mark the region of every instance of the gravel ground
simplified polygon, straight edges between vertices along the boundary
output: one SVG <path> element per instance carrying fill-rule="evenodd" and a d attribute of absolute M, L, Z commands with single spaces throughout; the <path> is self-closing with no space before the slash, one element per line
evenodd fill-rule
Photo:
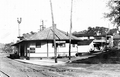
<path fill-rule="evenodd" d="M 21 63 L 21 62 L 10 59 L 6 57 L 5 58 L 6 54 L 2 53 L 0 53 L 0 77 L 120 77 L 120 64 L 68 64 L 64 65 L 52 66 L 44 66 L 29 64 L 25 63 Z"/>

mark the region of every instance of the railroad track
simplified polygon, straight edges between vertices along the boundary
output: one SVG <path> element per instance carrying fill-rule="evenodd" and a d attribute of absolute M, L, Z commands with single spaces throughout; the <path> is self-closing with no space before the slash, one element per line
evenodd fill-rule
<path fill-rule="evenodd" d="M 11 77 L 9 75 L 4 72 L 0 70 L 0 77 Z"/>

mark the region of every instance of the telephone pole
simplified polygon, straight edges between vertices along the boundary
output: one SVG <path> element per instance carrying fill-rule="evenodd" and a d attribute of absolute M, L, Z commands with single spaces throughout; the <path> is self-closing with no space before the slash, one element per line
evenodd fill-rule
<path fill-rule="evenodd" d="M 53 14 L 52 3 L 52 1 L 50 0 L 51 13 L 52 21 L 53 33 L 53 38 L 54 46 L 54 50 L 55 58 L 54 56 L 55 60 L 55 63 L 57 63 L 57 50 L 56 46 L 55 33 L 55 27 Z"/>
<path fill-rule="evenodd" d="M 71 0 L 71 6 L 70 19 L 70 29 L 69 42 L 69 60 L 71 60 L 71 37 L 72 25 L 72 17 L 73 5 L 73 0 Z"/>

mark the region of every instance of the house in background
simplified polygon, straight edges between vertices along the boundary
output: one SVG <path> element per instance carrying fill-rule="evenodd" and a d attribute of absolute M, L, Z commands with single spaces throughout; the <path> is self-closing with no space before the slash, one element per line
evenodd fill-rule
<path fill-rule="evenodd" d="M 112 48 L 113 46 L 113 36 L 111 35 L 102 35 L 98 36 L 95 36 L 95 39 L 93 40 L 94 50 L 97 51 L 104 51 L 109 48 Z"/>
<path fill-rule="evenodd" d="M 36 57 L 54 57 L 54 51 L 53 36 L 53 29 L 54 28 L 50 27 L 45 29 L 41 31 L 39 31 L 39 32 L 32 35 L 28 37 L 22 38 L 24 39 L 20 41 L 13 45 L 17 47 L 19 56 L 24 57 L 31 57 L 29 58 Z M 60 30 L 56 28 L 55 29 L 55 35 L 57 50 L 57 57 L 58 55 L 61 56 L 68 56 L 69 54 L 69 37 L 70 35 L 67 33 Z M 75 55 L 78 51 L 77 42 L 80 40 L 74 36 L 71 35 L 71 52 L 71 56 L 75 56 Z"/>
<path fill-rule="evenodd" d="M 78 43 L 78 53 L 85 53 L 90 51 L 91 49 L 92 47 L 93 49 L 93 40 L 95 39 L 86 39 L 84 40 L 80 40 Z"/>
<path fill-rule="evenodd" d="M 106 47 L 108 48 L 112 48 L 113 46 L 113 36 L 111 35 L 100 35 L 98 36 L 94 36 L 94 39 L 88 39 L 80 40 L 78 43 L 78 51 L 79 53 L 83 53 L 93 51 L 97 52 L 98 51 L 105 51 Z"/>
<path fill-rule="evenodd" d="M 113 38 L 114 42 L 113 43 L 115 48 L 120 49 L 120 35 L 116 33 L 116 34 L 113 35 Z"/>

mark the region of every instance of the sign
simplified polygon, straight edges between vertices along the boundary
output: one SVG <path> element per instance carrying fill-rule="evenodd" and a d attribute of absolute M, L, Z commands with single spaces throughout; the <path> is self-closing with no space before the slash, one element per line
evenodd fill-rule
<path fill-rule="evenodd" d="M 56 41 L 56 43 L 66 43 L 66 41 Z"/>

